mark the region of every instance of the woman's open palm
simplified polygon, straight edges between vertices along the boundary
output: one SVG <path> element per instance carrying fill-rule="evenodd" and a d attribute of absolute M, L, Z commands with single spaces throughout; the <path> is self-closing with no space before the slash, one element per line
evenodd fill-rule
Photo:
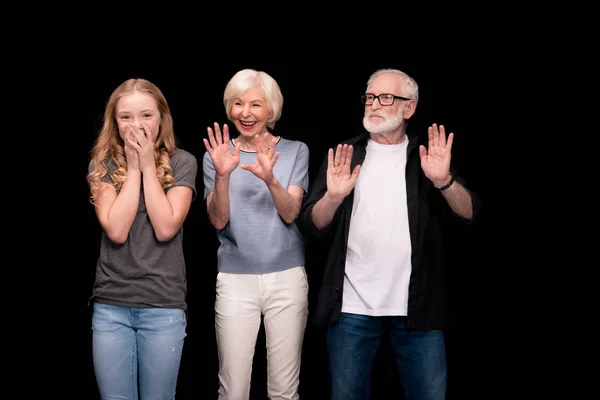
<path fill-rule="evenodd" d="M 240 161 L 240 146 L 237 142 L 232 153 L 229 144 L 229 129 L 226 123 L 223 126 L 223 132 L 222 134 L 219 124 L 215 122 L 214 125 L 214 131 L 209 127 L 207 128 L 208 132 L 208 139 L 203 139 L 207 151 L 210 155 L 217 174 L 221 176 L 227 176 L 237 167 Z"/>
<path fill-rule="evenodd" d="M 273 168 L 280 154 L 275 152 L 275 145 L 278 138 L 268 139 L 269 134 L 268 132 L 263 135 L 257 148 L 256 164 L 242 164 L 240 167 L 245 170 L 251 171 L 256 176 L 268 184 L 273 180 Z"/>

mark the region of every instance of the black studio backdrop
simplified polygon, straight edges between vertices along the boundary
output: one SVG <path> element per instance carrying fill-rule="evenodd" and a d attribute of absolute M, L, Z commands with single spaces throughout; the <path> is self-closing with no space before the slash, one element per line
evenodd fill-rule
<path fill-rule="evenodd" d="M 63 177 L 69 183 L 60 190 L 72 218 L 64 221 L 65 227 L 78 236 L 77 257 L 64 257 L 59 294 L 69 309 L 68 327 L 59 335 L 69 343 L 69 357 L 61 368 L 61 378 L 53 382 L 66 398 L 98 399 L 91 356 L 91 313 L 87 302 L 91 292 L 100 238 L 100 228 L 90 203 L 85 178 L 90 153 L 97 131 L 101 128 L 104 106 L 110 94 L 123 80 L 133 77 L 143 77 L 156 83 L 165 94 L 173 114 L 175 131 L 180 146 L 194 154 L 199 162 L 197 185 L 199 196 L 193 204 L 184 226 L 184 247 L 188 278 L 188 327 L 177 391 L 178 400 L 217 398 L 217 359 L 214 328 L 214 306 L 217 242 L 214 230 L 207 220 L 203 192 L 201 161 L 205 150 L 202 139 L 206 137 L 206 128 L 214 122 L 227 123 L 222 101 L 223 90 L 230 77 L 243 67 L 267 71 L 279 82 L 284 96 L 283 114 L 274 131 L 277 135 L 304 141 L 310 149 L 310 177 L 312 181 L 328 149 L 361 131 L 363 107 L 360 98 L 370 73 L 379 68 L 398 68 L 412 75 L 420 85 L 420 101 L 409 129 L 426 137 L 428 126 L 433 123 L 444 124 L 449 132 L 455 132 L 452 163 L 471 186 L 485 197 L 484 176 L 485 161 L 480 149 L 486 146 L 481 136 L 482 115 L 475 111 L 486 90 L 485 83 L 473 81 L 469 70 L 429 61 L 415 62 L 397 56 L 359 65 L 343 59 L 325 64 L 263 63 L 174 63 L 167 67 L 147 67 L 148 63 L 112 63 L 93 72 L 82 62 L 68 67 L 80 81 L 56 82 L 73 100 L 63 111 L 74 116 L 65 129 L 70 143 L 69 168 Z M 447 340 L 449 372 L 448 399 L 476 398 L 481 389 L 490 387 L 489 377 L 482 371 L 482 363 L 489 363 L 490 347 L 480 334 L 487 317 L 473 311 L 473 299 L 484 305 L 490 300 L 489 289 L 490 279 L 480 267 L 486 257 L 485 212 L 482 219 L 468 229 L 453 225 L 449 225 L 446 244 L 449 321 Z M 303 399 L 326 399 L 328 394 L 327 362 L 323 332 L 309 324 L 305 337 L 300 386 Z M 384 341 L 373 368 L 373 399 L 403 398 L 388 342 Z M 251 399 L 266 399 L 266 367 L 264 333 L 261 329 L 256 349 L 251 391 Z M 311 311 L 316 299 L 324 254 L 319 249 L 308 248 L 306 266 L 309 276 Z"/>

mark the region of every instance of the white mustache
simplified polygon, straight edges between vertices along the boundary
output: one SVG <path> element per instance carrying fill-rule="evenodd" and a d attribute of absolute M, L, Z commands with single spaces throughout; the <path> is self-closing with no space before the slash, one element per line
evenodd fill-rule
<path fill-rule="evenodd" d="M 369 113 L 367 117 L 369 117 L 369 118 L 373 116 L 375 116 L 385 118 L 385 117 L 382 113 L 376 112 L 372 112 L 370 113 Z"/>

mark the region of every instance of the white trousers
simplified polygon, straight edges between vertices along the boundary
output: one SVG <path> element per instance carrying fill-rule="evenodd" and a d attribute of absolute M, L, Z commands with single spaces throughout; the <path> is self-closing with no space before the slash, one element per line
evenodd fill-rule
<path fill-rule="evenodd" d="M 219 360 L 219 400 L 249 400 L 253 357 L 262 314 L 264 318 L 267 359 L 267 385 L 269 400 L 286 400 L 299 399 L 298 392 L 302 347 L 308 312 L 308 283 L 304 266 L 300 266 L 283 271 L 266 274 L 240 274 L 218 273 L 216 286 L 215 319 L 216 334 Z"/>

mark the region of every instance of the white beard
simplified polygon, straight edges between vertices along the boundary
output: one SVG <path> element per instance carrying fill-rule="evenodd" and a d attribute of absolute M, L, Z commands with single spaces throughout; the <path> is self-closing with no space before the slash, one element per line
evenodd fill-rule
<path fill-rule="evenodd" d="M 403 113 L 404 109 L 403 107 L 398 110 L 398 114 L 391 118 L 387 117 L 382 113 L 378 112 L 369 112 L 363 119 L 363 125 L 369 133 L 379 134 L 394 131 L 400 128 L 404 124 L 404 120 Z M 378 116 L 385 119 L 380 122 L 374 122 L 368 118 L 371 116 Z"/>

